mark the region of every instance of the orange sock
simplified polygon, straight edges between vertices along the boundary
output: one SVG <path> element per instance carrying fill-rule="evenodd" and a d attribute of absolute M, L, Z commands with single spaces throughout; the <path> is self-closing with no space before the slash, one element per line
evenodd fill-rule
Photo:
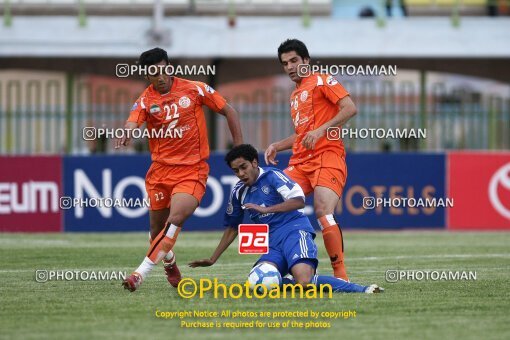
<path fill-rule="evenodd" d="M 174 264 L 175 262 L 175 255 L 171 249 L 164 258 L 163 260 L 165 264 Z M 152 242 L 151 232 L 150 234 L 149 232 L 149 244 L 153 243 Z"/>
<path fill-rule="evenodd" d="M 340 227 L 334 218 L 332 214 L 330 214 L 319 218 L 318 221 L 322 231 L 324 243 L 331 262 L 335 277 L 348 281 L 346 270 L 344 263 L 344 250 L 342 233 Z"/>
<path fill-rule="evenodd" d="M 166 226 L 151 243 L 149 250 L 146 256 L 155 264 L 159 263 L 174 246 L 178 235 L 181 229 L 181 228 L 173 224 L 168 223 Z"/>

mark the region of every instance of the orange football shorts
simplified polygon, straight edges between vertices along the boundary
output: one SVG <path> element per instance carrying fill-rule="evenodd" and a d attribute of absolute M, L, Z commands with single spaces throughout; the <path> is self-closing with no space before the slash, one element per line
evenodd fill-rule
<path fill-rule="evenodd" d="M 153 162 L 147 173 L 145 182 L 146 188 L 150 203 L 149 210 L 158 210 L 170 207 L 171 198 L 173 194 L 180 193 L 187 193 L 193 196 L 200 202 L 204 195 L 206 190 L 206 185 L 209 172 L 209 167 L 206 161 L 202 161 L 194 165 L 167 165 L 157 162 Z"/>
<path fill-rule="evenodd" d="M 301 186 L 306 196 L 307 195 L 312 192 L 316 186 L 321 186 L 329 188 L 335 192 L 340 198 L 346 182 L 347 174 L 347 169 L 345 160 L 345 156 L 331 151 L 325 151 L 319 155 L 306 161 L 306 162 L 287 167 L 284 171 L 290 178 Z"/>

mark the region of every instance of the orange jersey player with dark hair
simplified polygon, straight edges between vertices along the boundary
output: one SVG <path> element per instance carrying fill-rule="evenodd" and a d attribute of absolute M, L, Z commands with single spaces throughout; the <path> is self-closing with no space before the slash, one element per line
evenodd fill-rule
<path fill-rule="evenodd" d="M 348 281 L 347 275 L 344 263 L 344 247 L 343 236 L 339 225 L 334 216 L 334 210 L 340 199 L 347 177 L 347 169 L 345 161 L 345 149 L 341 140 L 327 140 L 327 129 L 331 127 L 338 127 L 344 124 L 356 114 L 356 108 L 348 93 L 338 81 L 330 75 L 313 73 L 304 75 L 299 74 L 300 67 L 310 63 L 310 56 L 304 43 L 295 39 L 289 39 L 281 44 L 278 50 L 278 57 L 285 71 L 296 84 L 296 89 L 291 93 L 290 103 L 291 115 L 296 132 L 288 138 L 272 144 L 266 149 L 265 156 L 266 163 L 277 164 L 275 158 L 278 151 L 292 148 L 293 153 L 285 172 L 289 177 L 300 185 L 306 195 L 314 192 L 314 210 L 319 224 L 321 228 L 326 249 L 330 258 L 335 276 Z"/>
<path fill-rule="evenodd" d="M 126 129 L 135 129 L 146 123 L 150 134 L 149 141 L 152 163 L 146 175 L 146 189 L 150 203 L 149 213 L 150 217 L 150 247 L 142 263 L 123 283 L 124 287 L 134 292 L 156 264 L 163 260 L 168 282 L 176 288 L 181 278 L 172 249 L 183 224 L 194 212 L 205 193 L 209 169 L 207 162 L 209 151 L 206 123 L 202 106 L 204 105 L 226 117 L 234 145 L 243 144 L 242 135 L 237 112 L 228 104 L 222 96 L 209 86 L 201 82 L 191 81 L 160 72 L 146 77 L 152 83 L 135 102 L 125 126 Z M 156 48 L 145 52 L 140 57 L 139 64 L 143 66 L 156 65 L 162 70 L 169 62 L 167 54 L 164 50 Z M 117 140 L 116 148 L 129 143 L 128 137 Z"/>

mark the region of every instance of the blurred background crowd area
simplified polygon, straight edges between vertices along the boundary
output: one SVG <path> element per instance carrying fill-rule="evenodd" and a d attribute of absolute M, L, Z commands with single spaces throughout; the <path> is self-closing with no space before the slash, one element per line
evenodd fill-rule
<path fill-rule="evenodd" d="M 383 151 L 504 150 L 510 149 L 510 4 L 507 0 L 395 0 L 391 1 L 363 0 L 172 0 L 159 1 L 138 0 L 0 0 L 2 19 L 0 30 L 0 155 L 43 155 L 115 153 L 112 139 L 83 140 L 83 127 L 122 127 L 135 100 L 148 84 L 141 76 L 118 77 L 115 72 L 118 64 L 134 64 L 141 52 L 156 46 L 167 49 L 172 65 L 199 65 L 214 66 L 214 75 L 191 75 L 186 78 L 204 81 L 220 92 L 239 111 L 245 139 L 262 150 L 272 142 L 286 137 L 294 132 L 289 112 L 289 96 L 294 86 L 279 64 L 276 51 L 279 44 L 287 38 L 298 38 L 307 44 L 314 65 L 396 66 L 397 75 L 336 75 L 350 93 L 358 108 L 358 114 L 350 123 L 350 128 L 427 128 L 427 139 L 345 139 L 348 151 Z M 206 111 L 211 149 L 222 151 L 229 148 L 231 141 L 224 117 Z M 147 140 L 136 140 L 130 149 L 121 152 L 147 152 Z"/>

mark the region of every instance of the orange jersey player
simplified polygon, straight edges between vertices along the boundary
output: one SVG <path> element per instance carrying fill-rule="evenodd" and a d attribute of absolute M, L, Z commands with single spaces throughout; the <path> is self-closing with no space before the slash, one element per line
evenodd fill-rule
<path fill-rule="evenodd" d="M 124 287 L 131 291 L 136 290 L 155 265 L 163 259 L 167 280 L 176 288 L 181 278 L 172 249 L 183 224 L 193 213 L 198 206 L 206 190 L 209 167 L 206 161 L 209 156 L 209 148 L 205 118 L 202 106 L 204 105 L 226 117 L 233 139 L 234 145 L 242 144 L 242 135 L 237 112 L 228 104 L 222 96 L 209 86 L 201 82 L 197 82 L 171 76 L 163 72 L 165 66 L 169 64 L 167 53 L 159 47 L 145 52 L 140 56 L 139 65 L 143 67 L 156 65 L 160 72 L 146 76 L 151 83 L 134 104 L 125 127 L 127 129 L 136 129 L 146 122 L 149 135 L 149 142 L 152 164 L 146 175 L 146 189 L 150 203 L 149 213 L 150 221 L 150 247 L 141 265 L 123 283 Z M 116 148 L 129 143 L 129 138 L 123 138 L 117 141 Z"/>
<path fill-rule="evenodd" d="M 278 50 L 278 57 L 285 71 L 296 84 L 296 88 L 291 95 L 290 102 L 291 114 L 295 129 L 295 133 L 288 138 L 272 144 L 266 149 L 265 156 L 266 163 L 276 164 L 275 155 L 280 151 L 292 148 L 293 153 L 285 173 L 302 187 L 306 195 L 314 192 L 314 209 L 319 224 L 322 230 L 324 242 L 336 277 L 348 280 L 344 263 L 344 254 L 343 236 L 339 225 L 333 215 L 335 207 L 338 203 L 345 185 L 347 174 L 345 159 L 345 150 L 341 140 L 327 140 L 327 129 L 331 127 L 340 127 L 356 114 L 356 108 L 348 93 L 338 81 L 330 75 L 313 73 L 306 75 L 297 74 L 301 64 L 309 64 L 310 58 L 307 48 L 300 40 L 290 39 L 281 44 Z"/>

